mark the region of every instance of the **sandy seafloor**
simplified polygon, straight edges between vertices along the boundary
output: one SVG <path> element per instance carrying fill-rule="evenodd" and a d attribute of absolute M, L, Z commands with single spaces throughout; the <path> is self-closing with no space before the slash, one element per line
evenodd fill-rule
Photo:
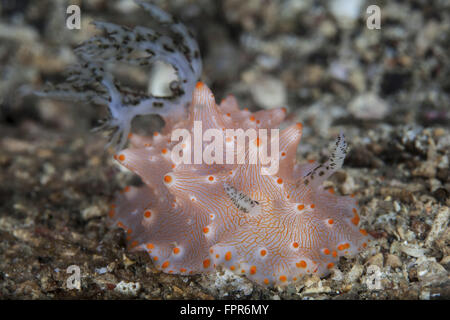
<path fill-rule="evenodd" d="M 449 199 L 450 101 L 450 1 L 343 1 L 336 7 L 327 1 L 209 0 L 194 1 L 184 0 L 156 1 L 164 9 L 178 17 L 193 31 L 200 44 L 204 64 L 203 79 L 212 89 L 218 101 L 232 92 L 243 106 L 253 110 L 283 106 L 289 109 L 289 121 L 301 121 L 305 127 L 298 153 L 299 161 L 326 159 L 329 145 L 342 128 L 351 148 L 344 165 L 326 184 L 335 188 L 337 194 L 356 193 L 361 209 L 361 223 L 377 240 L 376 245 L 352 259 L 341 258 L 332 274 L 323 279 L 307 276 L 297 285 L 284 288 L 265 288 L 223 272 L 188 277 L 164 274 L 155 269 L 146 253 L 128 253 L 122 230 L 109 230 L 105 223 L 109 205 L 119 189 L 139 181 L 131 173 L 119 170 L 112 157 L 113 151 L 103 149 L 107 140 L 100 134 L 90 131 L 105 113 L 105 107 L 79 103 L 38 98 L 29 93 L 48 82 L 64 82 L 64 71 L 75 59 L 72 48 L 96 33 L 89 23 L 93 19 L 129 25 L 148 24 L 149 16 L 134 10 L 131 1 L 94 0 L 69 2 L 82 5 L 82 30 L 67 30 L 65 23 L 67 2 L 54 0 L 24 1 L 1 0 L 0 5 L 0 299 L 123 299 L 446 299 L 450 298 L 449 268 L 450 264 Z M 371 3 L 381 7 L 381 30 L 367 29 L 365 9 Z M 77 264 L 81 270 L 81 289 L 67 289 L 67 267 Z M 381 291 L 368 284 L 371 264 L 378 267 Z M 147 133 L 159 128 L 161 121 L 151 121 L 135 128 Z M 130 73 L 145 85 L 147 78 Z M 360 4 L 360 15 L 351 13 Z"/>

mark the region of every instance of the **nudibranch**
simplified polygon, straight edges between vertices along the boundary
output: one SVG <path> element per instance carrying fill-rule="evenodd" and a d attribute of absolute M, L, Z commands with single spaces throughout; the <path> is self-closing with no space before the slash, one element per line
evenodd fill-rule
<path fill-rule="evenodd" d="M 139 0 L 138 4 L 160 23 L 158 31 L 139 26 L 131 28 L 104 22 L 96 22 L 96 26 L 104 32 L 104 36 L 96 36 L 79 46 L 76 51 L 80 64 L 71 69 L 67 83 L 53 86 L 39 95 L 96 102 L 107 105 L 110 116 L 104 127 L 115 129 L 113 139 L 120 151 L 129 137 L 130 147 L 116 153 L 115 160 L 142 178 L 143 187 L 128 186 L 120 192 L 109 211 L 109 224 L 124 228 L 130 250 L 146 250 L 157 268 L 168 273 L 187 275 L 210 272 L 219 267 L 228 269 L 263 285 L 284 285 L 298 281 L 305 274 L 327 275 L 342 255 L 353 256 L 365 248 L 372 238 L 361 227 L 357 200 L 351 196 L 338 196 L 323 187 L 322 183 L 342 166 L 347 148 L 343 134 L 339 136 L 328 160 L 322 164 L 314 163 L 299 164 L 296 160 L 297 147 L 302 134 L 302 124 L 294 124 L 281 131 L 277 131 L 286 116 L 286 109 L 282 108 L 252 112 L 247 109 L 240 109 L 235 98 L 230 95 L 217 106 L 210 88 L 198 81 L 203 70 L 197 43 L 185 26 L 154 5 Z M 170 84 L 172 97 L 158 97 L 123 86 L 113 78 L 114 63 L 125 63 L 135 66 L 145 66 L 157 60 L 172 65 L 177 72 L 178 80 Z M 165 125 L 161 132 L 154 132 L 151 137 L 129 134 L 133 117 L 157 113 L 163 117 Z M 231 129 L 234 133 L 259 132 L 253 135 L 244 136 L 244 148 L 234 147 L 240 143 L 238 135 L 228 135 Z M 173 140 L 173 132 L 183 133 Z M 200 140 L 194 139 L 198 133 L 200 124 Z M 226 135 L 219 139 L 221 132 Z"/>
<path fill-rule="evenodd" d="M 363 250 L 371 239 L 367 232 L 359 227 L 359 217 L 357 201 L 353 196 L 337 196 L 322 186 L 322 182 L 342 166 L 346 150 L 346 143 L 342 134 L 338 138 L 328 161 L 322 164 L 312 163 L 300 164 L 296 163 L 296 150 L 302 134 L 302 124 L 295 124 L 279 132 L 279 167 L 276 173 L 268 174 L 261 161 L 232 164 L 194 164 L 194 144 L 191 140 L 173 141 L 171 134 L 175 129 L 183 129 L 194 135 L 195 122 L 201 121 L 203 130 L 214 128 L 225 132 L 229 128 L 276 129 L 284 119 L 286 110 L 282 108 L 252 113 L 245 109 L 239 110 L 235 97 L 229 96 L 217 106 L 212 93 L 206 85 L 199 82 L 194 89 L 187 119 L 174 123 L 168 123 L 161 132 L 155 132 L 152 137 L 131 136 L 131 147 L 118 153 L 115 157 L 120 163 L 141 177 L 145 185 L 141 187 L 127 186 L 118 196 L 109 213 L 110 223 L 125 229 L 130 249 L 147 251 L 157 268 L 168 273 L 187 275 L 208 272 L 220 266 L 233 271 L 263 285 L 284 285 L 298 280 L 305 274 L 327 275 L 342 255 L 352 256 Z M 258 136 L 249 139 L 245 153 L 246 161 L 250 157 L 252 143 L 257 147 L 252 150 L 267 147 L 271 138 L 263 139 Z M 173 162 L 175 148 L 190 155 L 191 164 Z M 238 148 L 229 148 L 235 141 L 225 138 L 223 142 L 224 158 L 229 151 L 238 157 Z M 204 151 L 212 141 L 202 141 Z"/>

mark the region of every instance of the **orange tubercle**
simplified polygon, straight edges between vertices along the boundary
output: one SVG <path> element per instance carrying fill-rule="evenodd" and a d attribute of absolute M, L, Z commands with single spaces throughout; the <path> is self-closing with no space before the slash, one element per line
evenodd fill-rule
<path fill-rule="evenodd" d="M 354 216 L 351 220 L 351 221 L 356 227 L 359 224 L 360 218 L 358 214 L 356 213 L 356 209 L 352 209 L 354 210 L 353 213 L 354 211 Z"/>
<path fill-rule="evenodd" d="M 203 82 L 199 81 L 196 83 L 196 84 L 195 88 L 198 89 L 202 88 L 204 86 Z"/>

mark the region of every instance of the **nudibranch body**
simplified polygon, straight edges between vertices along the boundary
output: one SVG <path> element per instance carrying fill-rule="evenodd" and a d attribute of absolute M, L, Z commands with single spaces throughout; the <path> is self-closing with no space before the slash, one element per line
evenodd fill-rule
<path fill-rule="evenodd" d="M 224 131 L 229 128 L 256 129 L 268 129 L 277 128 L 285 117 L 285 108 L 266 110 L 253 113 L 239 109 L 233 96 L 229 96 L 218 106 L 211 92 L 206 85 L 199 82 L 194 90 L 188 119 L 172 124 L 168 123 L 161 133 L 156 132 L 150 138 L 134 135 L 130 138 L 132 146 L 116 154 L 116 159 L 123 165 L 140 176 L 145 184 L 142 188 L 128 187 L 119 194 L 109 214 L 111 223 L 125 229 L 130 249 L 147 251 L 157 268 L 165 272 L 186 275 L 207 272 L 221 266 L 263 285 L 284 285 L 298 280 L 305 274 L 327 275 L 342 255 L 353 256 L 366 247 L 371 238 L 365 230 L 359 228 L 359 217 L 356 199 L 351 196 L 338 196 L 321 186 L 322 182 L 341 167 L 345 156 L 346 144 L 342 134 L 338 137 L 335 147 L 328 161 L 322 164 L 313 163 L 301 164 L 296 163 L 296 150 L 302 134 L 302 124 L 293 125 L 279 132 L 279 170 L 274 174 L 266 174 L 260 161 L 250 163 L 251 143 L 256 146 L 255 150 L 266 147 L 271 139 L 249 138 L 243 164 L 190 164 L 173 162 L 173 150 L 181 145 L 178 140 L 172 142 L 171 133 L 176 129 L 185 129 L 193 135 L 195 121 L 202 121 L 203 130 L 214 128 Z M 182 143 L 181 149 L 194 157 L 194 145 L 187 140 Z M 233 151 L 233 157 L 238 155 L 237 148 L 227 148 L 232 141 L 224 138 L 224 156 Z M 203 141 L 203 151 L 213 142 Z"/>

